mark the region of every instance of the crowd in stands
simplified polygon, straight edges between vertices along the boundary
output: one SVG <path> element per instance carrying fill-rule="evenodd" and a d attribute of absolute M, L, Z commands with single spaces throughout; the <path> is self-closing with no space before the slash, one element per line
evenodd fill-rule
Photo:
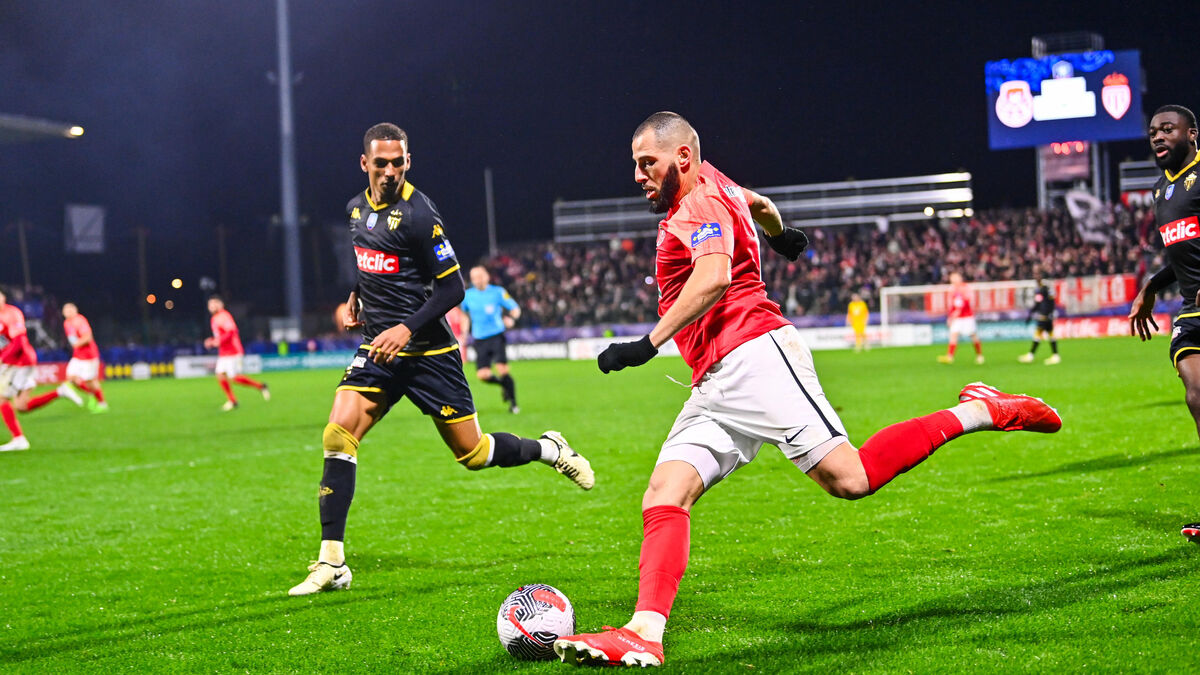
<path fill-rule="evenodd" d="M 888 226 L 866 225 L 808 229 L 811 244 L 805 256 L 792 263 L 763 246 L 763 275 L 769 295 L 790 315 L 843 314 L 852 293 L 860 292 L 876 312 L 880 287 L 946 283 L 950 271 L 961 271 L 968 280 L 993 281 L 1034 278 L 1038 271 L 1048 278 L 1154 271 L 1162 264 L 1161 243 L 1153 227 L 1153 214 L 1145 209 L 1130 210 L 1118 204 L 1105 209 L 1105 226 L 1086 241 L 1072 217 L 1063 210 L 1012 209 L 978 213 L 972 218 L 892 223 Z M 655 239 L 647 238 L 587 243 L 541 243 L 513 248 L 483 262 L 523 307 L 523 325 L 545 327 L 655 321 L 657 290 L 653 280 Z"/>

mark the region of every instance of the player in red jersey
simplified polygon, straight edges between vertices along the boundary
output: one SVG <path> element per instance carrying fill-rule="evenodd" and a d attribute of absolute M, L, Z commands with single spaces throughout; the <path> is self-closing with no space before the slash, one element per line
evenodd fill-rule
<path fill-rule="evenodd" d="M 693 372 L 692 392 L 662 447 L 642 502 L 644 537 L 641 551 L 638 601 L 632 619 L 622 628 L 564 637 L 553 646 L 563 662 L 658 666 L 664 662 L 662 635 L 690 553 L 690 509 L 709 488 L 754 458 L 763 443 L 773 444 L 823 488 L 836 497 L 854 500 L 869 495 L 925 459 L 939 446 L 965 433 L 984 430 L 1058 431 L 1062 422 L 1054 410 L 1035 398 L 1009 395 L 978 383 L 963 388 L 958 406 L 883 428 L 856 450 L 818 380 L 810 353 L 799 334 L 767 296 L 761 276 L 756 221 L 776 251 L 794 260 L 807 243 L 801 232 L 784 226 L 776 206 L 767 198 L 738 186 L 700 157 L 698 134 L 681 116 L 666 112 L 653 114 L 635 132 L 632 145 L 636 177 L 656 213 L 667 213 L 659 228 L 656 258 L 660 319 L 649 334 L 637 342 L 612 344 L 597 360 L 604 373 L 646 363 L 672 337 Z"/>
<path fill-rule="evenodd" d="M 244 351 L 237 326 L 232 316 L 225 308 L 223 300 L 216 294 L 208 299 L 208 310 L 211 315 L 211 328 L 214 336 L 204 339 L 205 348 L 215 348 L 219 351 L 215 372 L 219 383 L 227 398 L 221 409 L 227 412 L 236 409 L 239 404 L 232 391 L 230 380 L 240 385 L 254 388 L 260 392 L 264 400 L 271 400 L 270 390 L 267 385 L 242 375 Z"/>
<path fill-rule="evenodd" d="M 959 335 L 970 335 L 976 354 L 975 364 L 981 364 L 985 362 L 974 316 L 972 301 L 973 293 L 959 272 L 954 272 L 949 275 L 952 288 L 950 292 L 950 309 L 947 321 L 949 332 L 949 341 L 947 354 L 937 357 L 940 363 L 953 363 Z"/>
<path fill-rule="evenodd" d="M 16 306 L 7 304 L 7 295 L 0 290 L 0 336 L 6 340 L 6 344 L 0 351 L 0 416 L 13 437 L 10 441 L 0 446 L 0 451 L 16 451 L 30 449 L 30 444 L 16 418 L 16 412 L 30 412 L 60 397 L 67 398 L 80 406 L 82 402 L 78 395 L 64 383 L 54 391 L 31 397 L 31 393 L 36 385 L 35 376 L 36 352 L 27 335 L 23 312 Z"/>
<path fill-rule="evenodd" d="M 103 413 L 108 411 L 108 406 L 103 393 L 99 377 L 100 369 L 100 354 L 89 323 L 85 316 L 81 314 L 73 303 L 67 303 L 62 306 L 63 328 L 73 349 L 73 353 L 66 370 L 67 381 L 92 396 L 88 404 L 94 412 Z"/>

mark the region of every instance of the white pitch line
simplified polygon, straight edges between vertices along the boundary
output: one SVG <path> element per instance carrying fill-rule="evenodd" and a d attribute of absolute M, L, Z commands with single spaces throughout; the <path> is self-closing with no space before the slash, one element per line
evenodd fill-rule
<path fill-rule="evenodd" d="M 184 459 L 144 464 L 110 467 L 94 470 L 74 472 L 60 477 L 74 478 L 92 475 L 99 473 L 112 474 L 148 470 L 183 467 L 185 466 L 189 468 L 202 464 L 209 464 L 219 459 L 223 460 L 256 458 L 281 454 L 298 450 L 295 446 L 286 448 L 278 448 L 240 455 L 215 457 L 203 457 L 192 459 Z M 28 482 L 28 478 L 16 478 L 0 481 L 0 485 L 16 485 Z M 301 450 L 310 450 L 312 446 L 304 446 Z"/>

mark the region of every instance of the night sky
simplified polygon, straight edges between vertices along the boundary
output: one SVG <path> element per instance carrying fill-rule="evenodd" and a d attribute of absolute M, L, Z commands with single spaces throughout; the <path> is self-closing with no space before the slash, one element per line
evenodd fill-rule
<path fill-rule="evenodd" d="M 394 121 L 409 132 L 413 162 L 410 180 L 436 200 L 461 260 L 469 263 L 486 249 L 483 168 L 494 168 L 500 244 L 550 238 L 553 200 L 636 196 L 628 141 L 633 128 L 654 110 L 671 109 L 688 117 L 701 133 L 703 156 L 748 187 L 965 170 L 974 173 L 977 207 L 1034 203 L 1033 150 L 991 152 L 987 145 L 983 67 L 986 60 L 1028 56 L 1032 35 L 1081 30 L 1100 32 L 1108 49 L 1141 49 L 1146 78 L 1145 113 L 1166 102 L 1200 106 L 1192 59 L 1193 27 L 1129 3 L 980 3 L 929 1 L 918 3 L 830 3 L 430 2 L 294 0 L 290 5 L 293 68 L 303 76 L 294 92 L 301 211 L 311 225 L 339 222 L 347 199 L 366 185 L 358 164 L 363 130 L 377 121 Z M 0 0 L 0 111 L 81 124 L 87 131 L 83 139 L 0 146 L 0 284 L 22 280 L 13 221 L 23 217 L 32 223 L 33 281 L 59 296 L 119 315 L 136 313 L 137 267 L 134 227 L 149 228 L 150 289 L 163 289 L 171 277 L 217 276 L 216 225 L 233 233 L 229 291 L 260 313 L 281 313 L 281 236 L 270 220 L 279 208 L 277 94 L 266 75 L 275 68 L 275 4 L 267 0 L 32 3 Z M 107 255 L 63 254 L 63 207 L 68 202 L 108 207 Z M 312 250 L 305 251 L 310 306 L 345 294 L 325 265 L 318 289 Z M 1113 158 L 1149 158 L 1143 141 L 1113 144 Z"/>

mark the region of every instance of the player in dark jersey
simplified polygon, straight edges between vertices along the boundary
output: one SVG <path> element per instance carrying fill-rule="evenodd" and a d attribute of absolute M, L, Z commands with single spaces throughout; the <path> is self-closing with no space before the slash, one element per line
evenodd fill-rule
<path fill-rule="evenodd" d="M 1026 319 L 1026 325 L 1036 320 L 1031 348 L 1029 352 L 1020 356 L 1018 360 L 1022 363 L 1032 363 L 1035 359 L 1035 354 L 1042 340 L 1048 340 L 1053 354 L 1045 360 L 1045 364 L 1054 365 L 1062 362 L 1057 350 L 1057 343 L 1053 335 L 1056 300 L 1039 272 L 1036 277 L 1036 288 L 1033 301 Z"/>
<path fill-rule="evenodd" d="M 1130 313 L 1131 332 L 1146 342 L 1158 329 L 1153 313 L 1157 292 L 1177 281 L 1184 302 L 1174 322 L 1169 355 L 1185 387 L 1185 401 L 1200 433 L 1200 357 L 1200 329 L 1200 188 L 1197 184 L 1200 156 L 1197 152 L 1197 128 L 1195 115 L 1184 106 L 1168 105 L 1157 109 L 1151 120 L 1148 133 L 1156 164 L 1165 172 L 1154 186 L 1154 204 L 1155 222 L 1163 242 L 1167 266 L 1153 275 L 1132 302 Z M 1183 526 L 1181 533 L 1200 544 L 1200 522 Z"/>
<path fill-rule="evenodd" d="M 369 178 L 369 187 L 346 204 L 359 278 L 347 302 L 345 327 L 361 327 L 363 342 L 336 390 L 332 409 L 323 435 L 324 467 L 319 493 L 322 540 L 318 560 L 309 567 L 309 577 L 288 592 L 293 596 L 349 588 L 352 577 L 343 550 L 346 520 L 354 492 L 359 441 L 405 395 L 423 412 L 432 417 L 443 440 L 466 469 L 476 470 L 491 466 L 516 466 L 537 460 L 550 465 L 585 490 L 594 486 L 594 474 L 587 460 L 569 447 L 559 432 L 548 431 L 536 441 L 505 433 L 481 433 L 458 346 L 443 316 L 464 299 L 464 283 L 442 219 L 434 203 L 405 179 L 411 163 L 406 133 L 393 124 L 377 124 L 366 132 L 360 165 Z"/>

